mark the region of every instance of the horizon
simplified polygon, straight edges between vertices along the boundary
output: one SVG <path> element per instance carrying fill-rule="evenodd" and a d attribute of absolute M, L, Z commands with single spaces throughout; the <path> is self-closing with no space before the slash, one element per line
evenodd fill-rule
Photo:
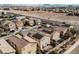
<path fill-rule="evenodd" d="M 0 4 L 0 6 L 69 6 L 70 5 L 75 6 L 79 6 L 79 4 Z"/>

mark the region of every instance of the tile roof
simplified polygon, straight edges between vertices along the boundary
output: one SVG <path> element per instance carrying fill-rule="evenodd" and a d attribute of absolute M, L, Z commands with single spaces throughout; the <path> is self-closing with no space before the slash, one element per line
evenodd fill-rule
<path fill-rule="evenodd" d="M 8 41 L 13 42 L 17 47 L 22 48 L 27 45 L 28 45 L 29 42 L 22 38 L 21 39 L 15 36 L 10 36 L 8 39 Z"/>

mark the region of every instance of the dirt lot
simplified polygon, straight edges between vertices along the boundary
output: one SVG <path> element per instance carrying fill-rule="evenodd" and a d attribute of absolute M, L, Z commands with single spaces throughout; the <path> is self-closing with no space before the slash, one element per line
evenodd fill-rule
<path fill-rule="evenodd" d="M 66 16 L 66 14 L 62 13 L 56 13 L 43 11 L 19 11 L 15 10 L 12 10 L 8 11 L 5 12 L 11 12 L 23 15 L 36 17 L 44 19 L 52 20 L 59 21 L 64 21 L 71 22 L 79 23 L 79 16 Z M 5 10 L 0 10 L 0 11 L 4 11 Z M 76 21 L 77 22 L 75 22 L 75 21 Z"/>

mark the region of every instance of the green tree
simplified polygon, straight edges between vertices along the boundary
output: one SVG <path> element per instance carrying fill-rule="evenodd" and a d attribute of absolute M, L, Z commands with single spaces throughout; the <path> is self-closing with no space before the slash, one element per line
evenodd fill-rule
<path fill-rule="evenodd" d="M 2 12 L 2 16 L 4 16 L 4 12 Z"/>
<path fill-rule="evenodd" d="M 2 28 L 0 28 L 0 33 L 3 33 L 4 31 L 4 29 Z"/>

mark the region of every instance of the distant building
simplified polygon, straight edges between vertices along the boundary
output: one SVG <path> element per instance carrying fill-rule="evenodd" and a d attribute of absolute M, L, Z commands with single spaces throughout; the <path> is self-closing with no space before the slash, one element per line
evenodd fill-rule
<path fill-rule="evenodd" d="M 45 50 L 43 49 L 46 48 L 49 44 L 50 46 L 50 37 L 42 35 L 43 34 L 37 33 L 35 34 L 33 34 L 32 37 L 34 39 L 38 42 L 38 45 L 41 50 Z"/>
<path fill-rule="evenodd" d="M 20 31 L 21 35 L 26 36 L 27 36 L 28 33 L 28 29 L 24 29 Z"/>
<path fill-rule="evenodd" d="M 39 25 L 43 22 L 39 19 L 35 18 L 28 18 L 30 19 L 26 19 L 25 18 L 24 23 L 31 26 L 35 25 Z"/>
<path fill-rule="evenodd" d="M 0 39 L 0 53 L 3 54 L 15 54 L 16 53 L 15 49 L 8 44 L 7 41 L 3 40 L 5 39 Z"/>
<path fill-rule="evenodd" d="M 51 34 L 51 39 L 56 41 L 61 39 L 61 34 L 63 36 L 66 32 L 68 28 L 66 27 L 54 27 L 54 30 Z"/>
<path fill-rule="evenodd" d="M 21 20 L 26 18 L 26 16 L 17 16 L 16 18 L 17 20 Z"/>
<path fill-rule="evenodd" d="M 56 31 L 55 30 L 52 34 L 52 40 L 55 40 L 56 41 L 60 40 L 60 32 Z"/>
<path fill-rule="evenodd" d="M 28 22 L 30 26 L 33 26 L 35 24 L 34 21 L 36 19 L 32 18 L 31 19 L 30 17 Z"/>
<path fill-rule="evenodd" d="M 4 8 L 4 10 L 10 10 L 10 8 Z"/>
<path fill-rule="evenodd" d="M 28 18 L 30 19 L 24 19 L 23 22 L 25 26 L 30 25 L 28 26 L 33 26 L 34 24 L 34 19 L 32 18 Z"/>
<path fill-rule="evenodd" d="M 62 27 L 54 27 L 55 30 L 59 32 L 61 32 L 62 31 L 64 36 L 64 34 L 65 34 L 68 28 L 69 27 L 64 27 L 60 26 Z"/>
<path fill-rule="evenodd" d="M 18 21 L 15 21 L 16 28 L 18 29 L 22 29 L 23 27 L 23 22 L 20 20 L 16 20 Z"/>
<path fill-rule="evenodd" d="M 27 36 L 23 38 L 24 37 L 18 36 L 10 36 L 8 39 L 8 41 L 11 45 L 13 47 L 16 49 L 17 53 L 26 54 L 35 54 L 37 49 L 37 45 L 36 41 L 33 40 Z"/>
<path fill-rule="evenodd" d="M 11 21 L 7 21 L 4 23 L 4 27 L 8 27 L 10 30 L 11 31 L 15 30 L 16 28 L 15 23 Z"/>
<path fill-rule="evenodd" d="M 47 34 L 51 34 L 54 30 L 53 28 L 45 28 L 41 31 Z"/>
<path fill-rule="evenodd" d="M 36 19 L 34 20 L 36 25 L 41 25 L 42 21 L 40 19 Z"/>

